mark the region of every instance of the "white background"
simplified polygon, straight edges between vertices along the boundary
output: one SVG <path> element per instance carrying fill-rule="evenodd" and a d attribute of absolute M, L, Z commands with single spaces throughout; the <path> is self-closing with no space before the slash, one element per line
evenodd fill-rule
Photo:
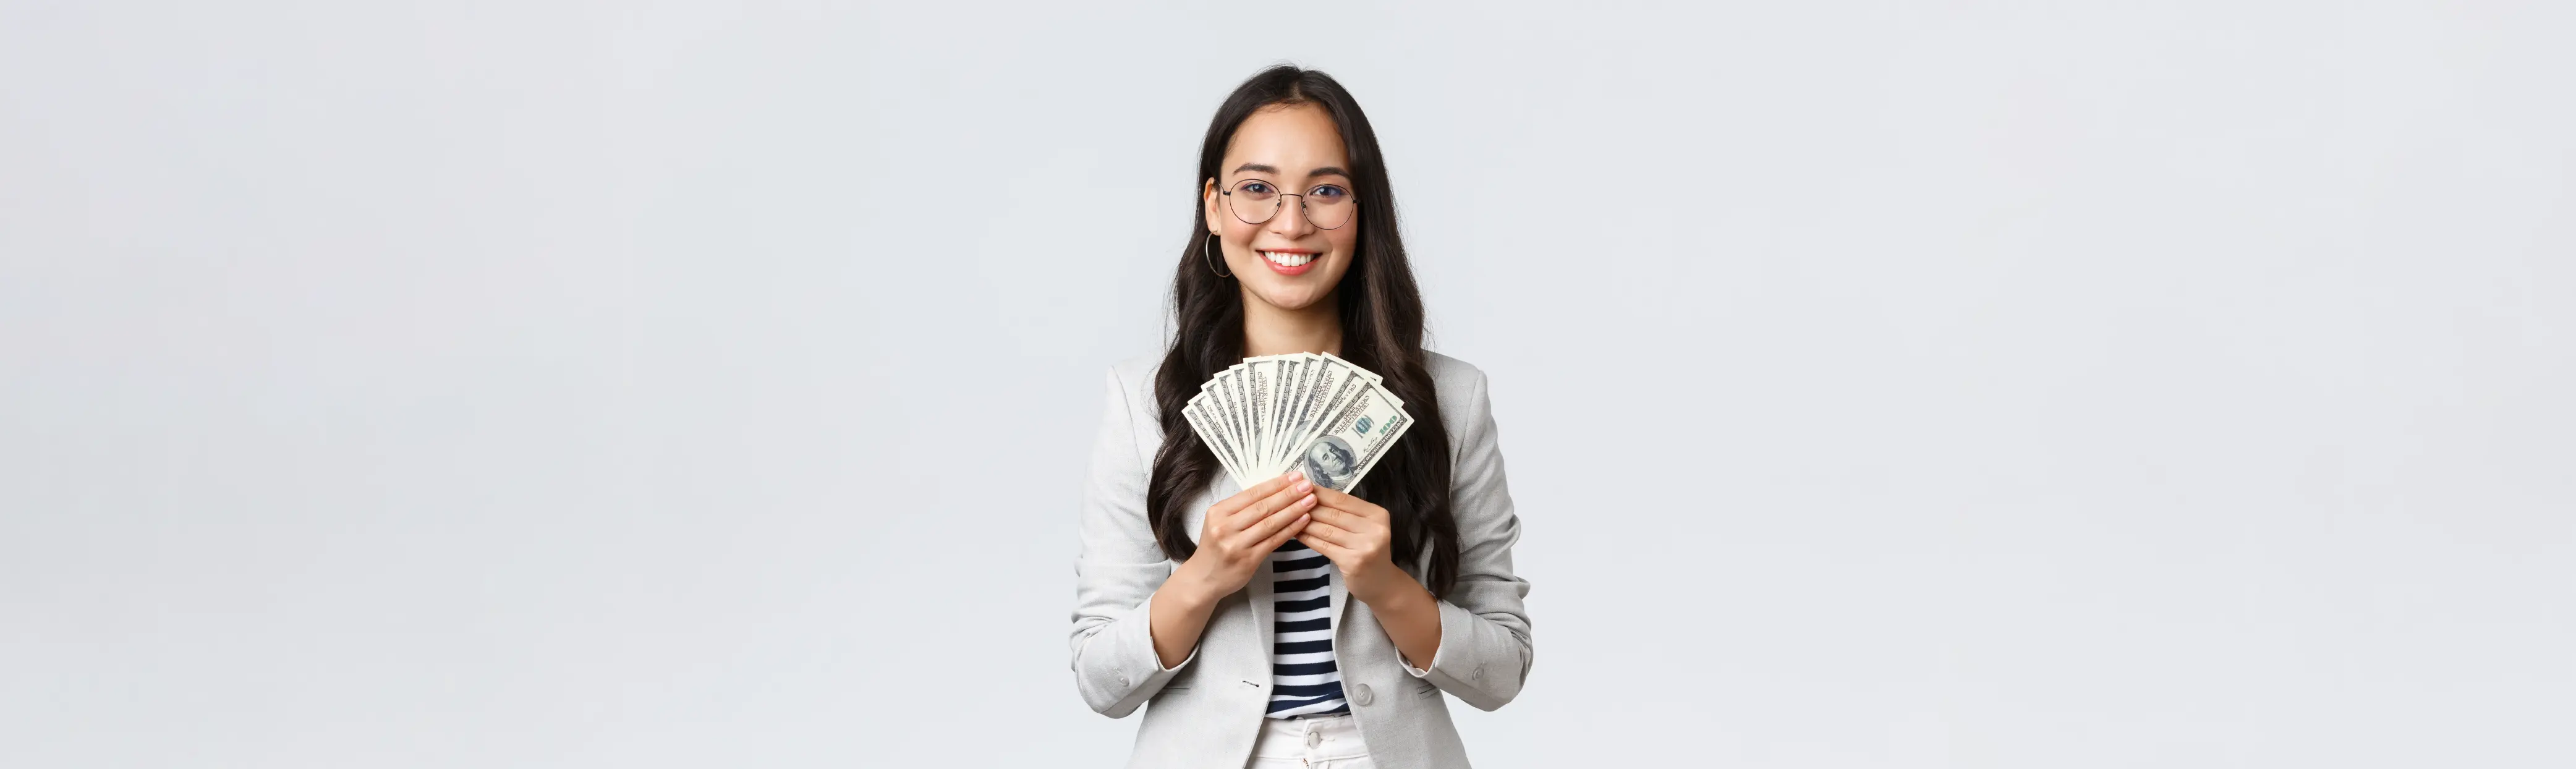
<path fill-rule="evenodd" d="M 1076 502 L 1108 363 L 1159 349 L 1167 281 L 1190 229 L 1195 144 L 1222 95 L 1262 65 L 1288 58 L 1342 78 L 1378 126 L 1441 349 L 1489 371 L 1521 520 L 1538 661 L 1520 700 L 1493 714 L 1451 705 L 1481 767 L 2566 766 L 2576 761 L 2576 198 L 2576 14 L 2560 3 L 1749 4 L 1644 10 L 1235 3 L 1111 9 L 1082 4 L 81 3 L 0 1 L 0 765 L 51 766 L 1118 766 L 1135 727 L 1085 710 L 1067 670 Z"/>

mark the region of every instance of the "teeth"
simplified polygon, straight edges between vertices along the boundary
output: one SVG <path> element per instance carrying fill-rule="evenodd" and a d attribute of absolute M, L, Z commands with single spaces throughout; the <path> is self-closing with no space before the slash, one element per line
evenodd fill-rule
<path fill-rule="evenodd" d="M 1288 267 L 1301 266 L 1309 262 L 1315 257 L 1311 254 L 1299 254 L 1263 251 L 1263 256 L 1273 262 Z"/>

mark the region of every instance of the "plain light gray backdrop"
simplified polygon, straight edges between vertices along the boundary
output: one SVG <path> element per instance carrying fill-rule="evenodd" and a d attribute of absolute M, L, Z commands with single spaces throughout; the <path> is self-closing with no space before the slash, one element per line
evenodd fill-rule
<path fill-rule="evenodd" d="M 1489 371 L 1524 536 L 1538 662 L 1521 699 L 1491 715 L 1453 706 L 1481 766 L 2003 767 L 2564 766 L 2576 761 L 2576 214 L 2576 18 L 2565 3 L 1776 4 L 1650 9 L 1248 3 L 1120 7 L 613 3 L 82 3 L 0 2 L 0 765 L 51 766 L 1116 766 L 1135 728 L 1083 709 L 1066 668 L 1076 502 L 1108 362 L 1158 348 L 1167 279 L 1190 228 L 1196 139 L 1232 84 L 1282 58 L 1328 70 L 1355 91 L 1382 135 L 1439 348 Z"/>

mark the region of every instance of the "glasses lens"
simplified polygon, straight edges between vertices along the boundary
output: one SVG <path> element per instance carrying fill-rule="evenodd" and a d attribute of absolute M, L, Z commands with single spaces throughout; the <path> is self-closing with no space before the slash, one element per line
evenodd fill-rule
<path fill-rule="evenodd" d="M 1349 190 L 1338 185 L 1322 185 L 1312 189 L 1302 198 L 1304 215 L 1317 227 L 1323 229 L 1337 229 L 1349 222 L 1356 208 Z"/>
<path fill-rule="evenodd" d="M 1230 211 L 1239 219 L 1249 224 L 1261 224 L 1269 220 L 1278 210 L 1281 198 L 1278 189 L 1269 182 L 1261 180 L 1244 180 L 1233 186 L 1225 197 Z"/>

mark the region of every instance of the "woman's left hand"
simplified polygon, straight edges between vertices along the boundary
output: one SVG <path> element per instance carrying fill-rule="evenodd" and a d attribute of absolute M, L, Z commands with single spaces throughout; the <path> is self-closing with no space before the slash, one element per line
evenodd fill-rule
<path fill-rule="evenodd" d="M 1350 596 L 1368 605 L 1407 666 L 1416 670 L 1428 670 L 1436 656 L 1442 640 L 1441 619 L 1435 597 L 1415 578 L 1392 563 L 1392 516 L 1386 509 L 1351 495 L 1317 485 L 1311 487 L 1315 501 L 1307 524 L 1296 539 L 1326 556 L 1342 574 Z"/>
<path fill-rule="evenodd" d="M 1384 508 L 1354 496 L 1318 485 L 1312 487 L 1316 501 L 1309 523 L 1296 539 L 1326 556 L 1342 574 L 1352 597 L 1375 605 L 1380 597 L 1422 592 L 1420 583 L 1392 563 L 1391 514 Z"/>

